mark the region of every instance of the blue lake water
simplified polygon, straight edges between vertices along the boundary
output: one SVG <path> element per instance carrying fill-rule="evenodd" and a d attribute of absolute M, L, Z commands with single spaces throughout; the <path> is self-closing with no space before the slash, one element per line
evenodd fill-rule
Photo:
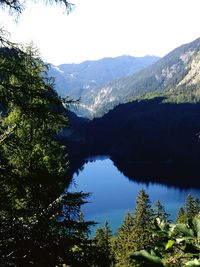
<path fill-rule="evenodd" d="M 136 198 L 141 188 L 142 188 L 149 194 L 152 205 L 158 198 L 165 207 L 166 212 L 170 214 L 170 219 L 173 220 L 176 218 L 178 208 L 184 205 L 186 197 L 190 193 L 194 196 L 200 197 L 200 190 L 190 189 L 184 190 L 167 186 L 165 185 L 153 183 L 146 184 L 137 182 L 130 180 L 119 171 L 114 165 L 111 159 L 103 157 L 105 158 L 98 158 L 85 164 L 82 169 L 78 174 L 74 174 L 72 182 L 68 191 L 82 191 L 92 193 L 88 200 L 90 203 L 84 205 L 82 209 L 85 215 L 85 220 L 93 220 L 99 223 L 98 227 L 103 225 L 107 219 L 109 223 L 114 233 L 115 233 L 122 222 L 127 211 L 134 212 Z"/>

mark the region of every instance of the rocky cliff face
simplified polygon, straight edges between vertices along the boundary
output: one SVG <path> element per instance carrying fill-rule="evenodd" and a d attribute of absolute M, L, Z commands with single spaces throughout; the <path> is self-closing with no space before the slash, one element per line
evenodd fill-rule
<path fill-rule="evenodd" d="M 87 108 L 92 110 L 93 116 L 99 117 L 106 113 L 109 110 L 120 103 L 125 103 L 130 101 L 134 97 L 150 92 L 174 92 L 181 89 L 186 90 L 195 89 L 197 94 L 199 89 L 200 77 L 200 38 L 190 43 L 177 48 L 154 64 L 143 70 L 137 73 L 123 79 L 116 80 L 102 87 L 98 88 L 93 96 L 93 100 L 88 104 Z"/>
<path fill-rule="evenodd" d="M 153 56 L 138 57 L 124 56 L 114 58 L 105 58 L 100 60 L 94 61 L 86 61 L 82 63 L 78 64 L 64 64 L 57 66 L 52 65 L 49 72 L 49 76 L 55 77 L 55 81 L 56 89 L 59 95 L 63 96 L 68 96 L 74 99 L 81 99 L 80 106 L 78 109 L 76 108 L 75 112 L 80 114 L 85 115 L 93 114 L 93 110 L 95 110 L 97 105 L 101 102 L 104 97 L 104 95 L 108 95 L 107 89 L 97 90 L 107 84 L 116 79 L 127 77 L 127 76 L 137 72 L 156 62 L 160 58 Z"/>
<path fill-rule="evenodd" d="M 51 68 L 50 75 L 56 76 L 56 91 L 62 96 L 68 96 L 74 99 L 80 99 L 80 104 L 73 111 L 80 116 L 91 118 L 100 117 L 116 106 L 121 103 L 126 103 L 130 101 L 135 97 L 148 93 L 157 92 L 177 92 L 180 90 L 193 90 L 194 94 L 200 95 L 200 90 L 199 86 L 200 80 L 200 38 L 193 42 L 180 46 L 161 59 L 154 57 L 135 58 L 128 56 L 124 56 L 116 58 L 107 58 L 96 61 L 87 61 L 80 64 L 65 64 Z"/>

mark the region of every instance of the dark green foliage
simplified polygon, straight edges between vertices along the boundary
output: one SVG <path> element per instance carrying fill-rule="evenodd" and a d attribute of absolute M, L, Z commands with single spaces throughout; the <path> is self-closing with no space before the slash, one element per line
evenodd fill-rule
<path fill-rule="evenodd" d="M 153 212 L 151 208 L 149 197 L 142 188 L 142 190 L 139 193 L 137 198 L 135 211 L 134 214 L 128 213 L 125 217 L 124 221 L 118 232 L 117 237 L 113 239 L 113 252 L 115 256 L 116 266 L 136 266 L 132 262 L 130 256 L 133 252 L 142 249 L 147 249 L 151 247 L 154 242 L 154 238 L 152 237 L 153 225 Z"/>
<path fill-rule="evenodd" d="M 198 243 L 199 237 L 200 221 L 198 217 L 193 217 L 189 222 L 189 224 L 182 224 L 170 225 L 166 223 L 162 222 L 155 232 L 158 238 L 156 245 L 149 250 L 142 250 L 134 253 L 131 257 L 133 259 L 139 264 L 135 266 L 199 266 L 199 256 L 200 248 Z M 159 242 L 165 240 L 165 242 Z"/>
<path fill-rule="evenodd" d="M 199 213 L 200 209 L 199 204 L 199 199 L 197 198 L 192 198 L 194 197 L 190 194 L 187 195 L 189 196 L 187 196 L 185 205 L 186 217 L 188 219 L 190 219 Z"/>
<path fill-rule="evenodd" d="M 161 204 L 159 200 L 157 200 L 154 206 L 154 209 L 153 210 L 155 218 L 158 218 L 162 221 L 166 221 L 167 223 L 169 215 L 169 214 L 166 213 L 165 210 L 164 206 Z"/>
<path fill-rule="evenodd" d="M 136 250 L 147 249 L 152 246 L 153 239 L 152 238 L 151 233 L 152 227 L 153 211 L 152 211 L 149 197 L 145 192 L 143 189 L 139 192 L 136 202 L 136 206 L 134 215 L 133 236 L 135 247 Z"/>
<path fill-rule="evenodd" d="M 94 239 L 95 245 L 95 258 L 96 266 L 101 267 L 107 267 L 111 266 L 114 261 L 114 259 L 111 252 L 111 238 L 112 234 L 108 223 L 106 220 L 104 227 L 102 228 L 97 229 L 96 232 Z"/>
<path fill-rule="evenodd" d="M 130 266 L 131 262 L 130 261 L 130 252 L 134 250 L 135 247 L 134 242 L 133 232 L 134 220 L 134 216 L 129 212 L 128 212 L 125 217 L 123 223 L 119 229 L 118 232 L 117 237 L 113 239 L 112 245 L 113 249 L 113 252 L 115 256 L 116 262 L 116 266 L 124 266 L 122 267 Z"/>
<path fill-rule="evenodd" d="M 75 266 L 87 266 L 85 258 L 90 250 L 91 243 L 87 238 L 89 227 L 93 222 L 84 222 L 80 212 L 81 207 L 86 201 L 88 194 L 81 193 L 62 193 L 67 185 L 67 180 L 63 175 L 67 170 L 67 161 L 63 147 L 57 140 L 58 134 L 67 124 L 67 119 L 64 112 L 61 99 L 54 90 L 54 84 L 52 78 L 46 78 L 48 66 L 44 64 L 32 46 L 22 47 L 12 44 L 5 36 L 2 30 L 0 30 L 0 156 L 0 196 L 1 200 L 0 209 L 0 266 L 32 266 L 62 266 L 68 264 Z M 16 12 L 21 12 L 23 7 L 21 2 L 15 1 L 0 1 L 0 6 L 5 6 Z M 60 1 L 68 7 L 69 3 L 65 1 Z"/>
<path fill-rule="evenodd" d="M 200 144 L 198 137 L 200 130 L 200 103 L 195 103 L 176 104 L 174 103 L 164 103 L 165 98 L 160 98 L 151 99 L 131 102 L 126 104 L 120 105 L 102 117 L 89 122 L 80 122 L 80 126 L 75 125 L 78 129 L 80 136 L 86 142 L 79 142 L 77 149 L 82 145 L 82 150 L 86 155 L 90 153 L 103 154 L 107 154 L 111 156 L 119 170 L 130 178 L 146 181 L 149 176 L 149 181 L 160 182 L 170 185 L 177 185 L 182 187 L 199 186 L 198 171 Z M 74 140 L 78 133 L 74 130 Z M 119 125 L 123 130 L 119 130 Z M 72 145 L 77 145 L 73 141 Z M 74 158 L 77 159 L 77 153 Z M 177 178 L 174 180 L 175 174 Z"/>
<path fill-rule="evenodd" d="M 75 194 L 66 194 L 56 200 L 45 207 L 44 205 L 36 212 L 32 209 L 26 212 L 24 210 L 20 217 L 15 214 L 11 214 L 12 210 L 1 211 L 1 240 L 0 244 L 1 262 L 0 262 L 2 266 L 14 265 L 15 266 L 27 266 L 31 265 L 38 266 L 55 266 L 61 263 L 76 263 L 78 260 L 73 248 L 78 245 L 87 247 L 88 243 L 86 240 L 80 237 L 79 233 L 88 231 L 89 223 L 78 222 L 80 206 L 85 202 L 83 199 L 88 196 L 81 193 L 77 193 Z M 58 212 L 62 207 L 63 213 Z"/>
<path fill-rule="evenodd" d="M 194 200 L 194 215 L 198 215 L 198 214 L 200 211 L 200 201 L 198 197 L 195 197 Z"/>
<path fill-rule="evenodd" d="M 47 67 L 38 56 L 31 46 L 23 49 L 12 44 L 1 36 L 0 63 L 0 86 L 1 104 L 0 127 L 0 161 L 1 165 L 0 180 L 0 195 L 1 201 L 0 208 L 0 265 L 5 266 L 57 266 L 61 264 L 73 264 L 73 266 L 83 266 L 84 257 L 90 250 L 90 243 L 87 238 L 89 227 L 93 222 L 84 222 L 80 212 L 81 207 L 86 201 L 88 194 L 81 193 L 62 193 L 68 182 L 63 175 L 67 169 L 67 162 L 63 147 L 57 140 L 57 133 L 67 126 L 67 119 L 63 111 L 61 100 L 54 91 L 52 80 L 45 78 Z"/>
<path fill-rule="evenodd" d="M 115 266 L 142 266 L 146 267 L 161 266 L 199 266 L 199 253 L 200 249 L 199 245 L 200 229 L 200 221 L 198 216 L 189 218 L 187 223 L 170 224 L 168 220 L 168 216 L 160 202 L 157 200 L 154 211 L 154 215 L 153 217 L 149 198 L 145 191 L 141 190 L 137 198 L 137 203 L 134 216 L 127 214 L 124 222 L 117 235 L 113 240 L 113 252 L 115 256 L 116 264 Z M 131 236 L 129 248 L 127 246 L 127 236 Z M 182 208 L 178 221 L 182 220 L 181 216 L 185 215 Z M 196 198 L 195 202 L 199 203 Z"/>
<path fill-rule="evenodd" d="M 183 207 L 179 211 L 179 215 L 177 218 L 177 224 L 170 224 L 164 220 L 157 219 L 154 223 L 154 227 L 153 235 L 156 236 L 156 242 L 147 250 L 141 250 L 133 253 L 131 257 L 136 263 L 136 266 L 200 266 L 199 255 L 200 249 L 199 245 L 200 229 L 200 222 L 199 215 L 194 216 L 194 215 L 187 219 L 187 224 L 186 219 Z M 189 211 L 193 210 L 193 198 L 190 194 L 186 199 L 187 206 Z M 195 201 L 198 202 L 198 200 Z"/>
<path fill-rule="evenodd" d="M 137 261 L 136 266 L 145 267 L 151 267 L 156 266 L 160 267 L 164 266 L 163 261 L 160 257 L 159 257 L 153 252 L 150 253 L 145 250 L 140 250 L 142 251 L 136 252 L 134 253 L 131 258 Z"/>
<path fill-rule="evenodd" d="M 176 223 L 186 223 L 186 216 L 185 211 L 183 207 L 181 207 L 178 211 L 177 218 L 176 219 Z"/>
<path fill-rule="evenodd" d="M 10 165 L 15 173 L 21 175 L 25 175 L 29 174 L 33 175 L 38 173 L 42 170 L 48 173 L 56 174 L 63 173 L 65 166 L 64 155 L 62 151 L 62 147 L 55 141 L 55 134 L 67 125 L 67 120 L 62 110 L 62 105 L 61 100 L 54 91 L 52 80 L 44 78 L 47 67 L 38 56 L 36 51 L 30 46 L 22 50 L 17 47 L 7 48 L 1 48 L 0 53 L 0 71 L 1 75 L 0 88 L 0 93 L 5 112 L 1 118 L 1 128 L 2 134 L 0 140 L 4 154 L 8 160 Z"/>

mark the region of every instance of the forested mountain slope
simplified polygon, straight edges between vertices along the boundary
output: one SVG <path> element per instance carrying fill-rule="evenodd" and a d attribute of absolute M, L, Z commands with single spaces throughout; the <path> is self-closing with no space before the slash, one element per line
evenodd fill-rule
<path fill-rule="evenodd" d="M 177 48 L 161 59 L 157 62 L 145 69 L 126 78 L 116 80 L 96 90 L 91 103 L 88 108 L 93 112 L 93 116 L 100 117 L 115 106 L 121 103 L 129 102 L 133 97 L 140 96 L 148 92 L 170 92 L 177 93 L 185 91 L 193 90 L 193 91 L 197 97 L 199 94 L 200 72 L 200 38 L 190 43 Z"/>
<path fill-rule="evenodd" d="M 100 118 L 96 118 L 91 121 L 69 114 L 71 127 L 72 125 L 71 135 L 66 138 L 72 159 L 71 163 L 76 163 L 80 157 L 80 167 L 84 158 L 90 158 L 94 155 L 109 155 L 112 159 L 119 170 L 131 179 L 148 182 L 148 180 L 172 185 L 176 184 L 183 187 L 200 186 L 198 171 L 200 158 L 200 144 L 199 140 L 200 128 L 200 103 L 175 103 L 165 102 L 166 97 L 155 97 L 151 99 L 137 100 L 127 103 L 119 105 Z"/>
<path fill-rule="evenodd" d="M 79 113 L 83 113 L 87 112 L 92 113 L 88 108 L 91 104 L 93 100 L 96 93 L 97 88 L 101 87 L 110 82 L 116 79 L 123 78 L 127 76 L 137 72 L 143 69 L 156 62 L 160 58 L 153 56 L 138 57 L 124 56 L 113 58 L 104 58 L 99 60 L 93 61 L 86 61 L 79 64 L 64 64 L 57 66 L 51 65 L 49 72 L 49 76 L 55 77 L 56 90 L 61 97 L 69 96 L 70 98 L 77 99 L 81 98 L 80 105 L 79 109 L 74 112 Z M 81 108 L 83 112 L 81 112 Z"/>
<path fill-rule="evenodd" d="M 110 84 L 110 92 L 105 99 L 99 96 L 99 104 L 93 107 L 95 111 L 94 115 L 99 116 L 91 121 L 84 120 L 75 116 L 70 116 L 72 131 L 69 138 L 74 148 L 77 144 L 77 150 L 81 153 L 85 154 L 110 155 L 115 158 L 119 158 L 133 164 L 133 162 L 167 162 L 183 165 L 183 162 L 188 164 L 198 162 L 200 157 L 199 153 L 200 149 L 199 137 L 200 131 L 200 78 L 200 38 L 193 42 L 182 46 L 176 49 L 150 67 L 125 79 L 118 80 Z M 112 97 L 113 100 L 109 102 Z"/>

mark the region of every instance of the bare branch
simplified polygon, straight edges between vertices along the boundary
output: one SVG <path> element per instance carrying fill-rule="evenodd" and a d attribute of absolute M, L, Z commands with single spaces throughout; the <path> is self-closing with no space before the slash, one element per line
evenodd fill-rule
<path fill-rule="evenodd" d="M 26 6 L 26 1 L 18 0 L 0 0 L 0 7 L 4 9 L 7 8 L 9 9 L 10 13 L 11 14 L 15 13 L 18 14 L 18 15 L 22 13 Z M 56 4 L 60 4 L 64 6 L 67 12 L 68 13 L 69 13 L 73 10 L 75 6 L 74 4 L 69 2 L 70 1 L 62 0 L 44 0 L 42 1 L 46 4 L 50 4 L 51 5 L 55 3 Z M 37 3 L 37 0 L 36 1 Z"/>

